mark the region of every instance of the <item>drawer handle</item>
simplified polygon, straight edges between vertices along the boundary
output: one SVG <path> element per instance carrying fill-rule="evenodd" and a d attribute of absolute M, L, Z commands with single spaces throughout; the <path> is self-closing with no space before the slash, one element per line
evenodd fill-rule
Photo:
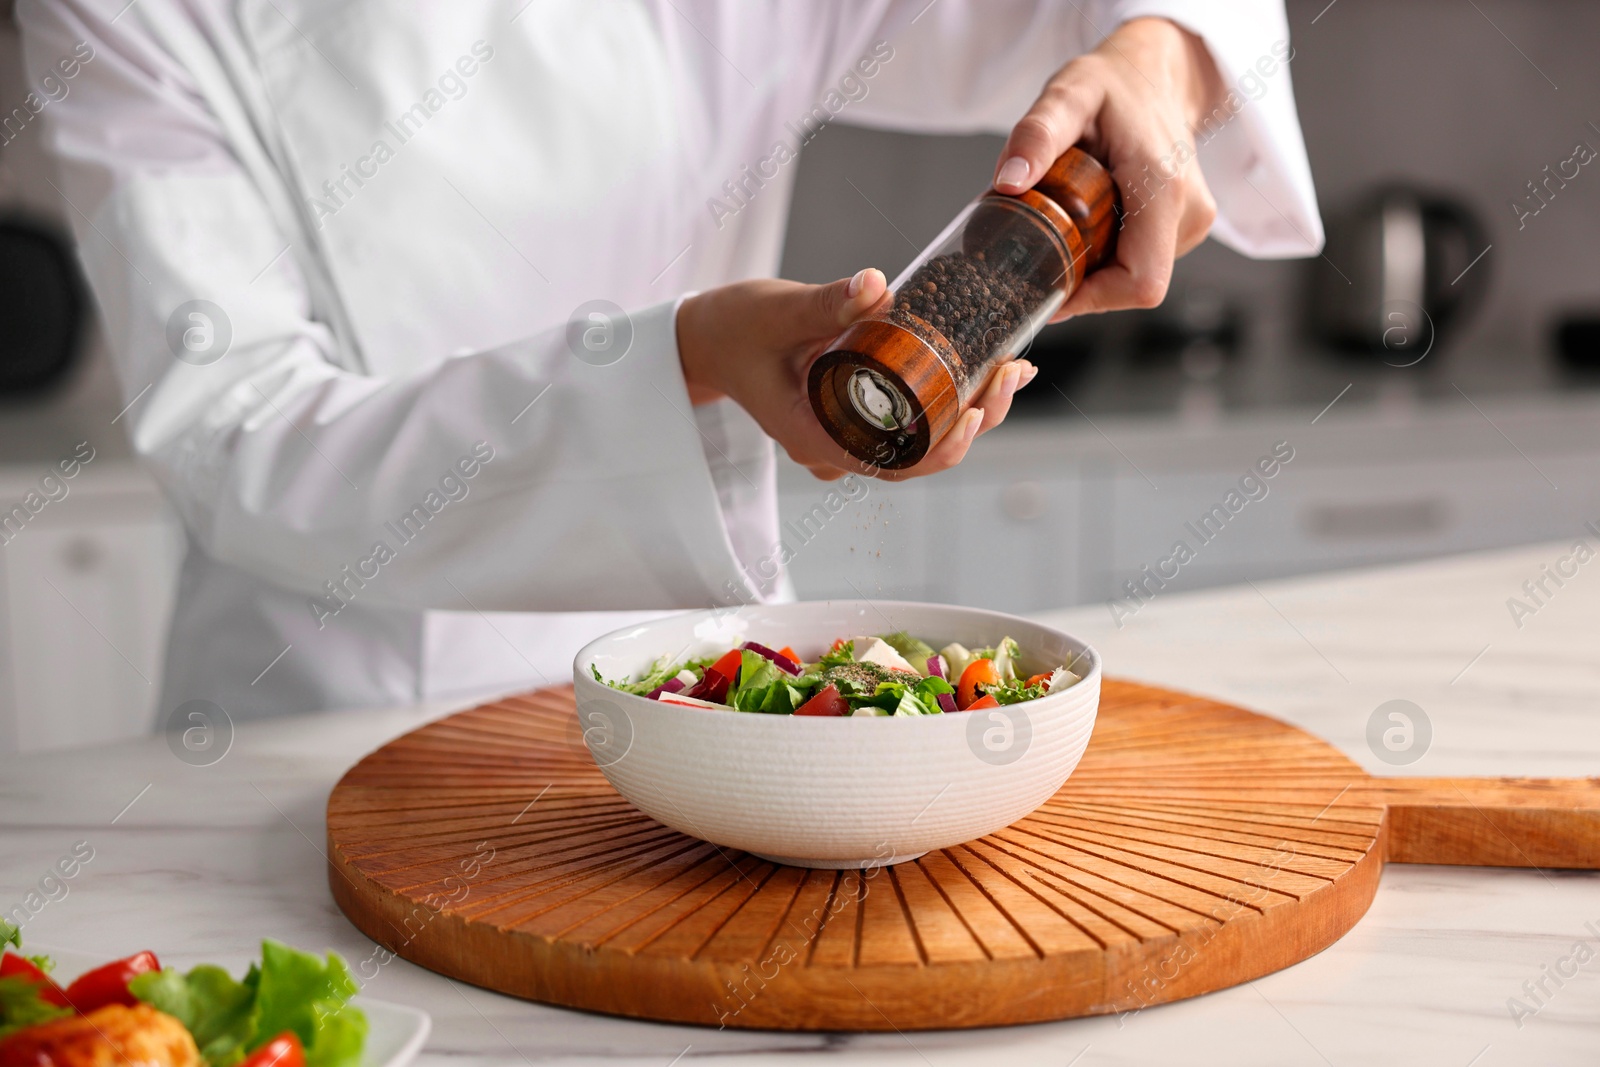
<path fill-rule="evenodd" d="M 1449 509 L 1443 500 L 1399 501 L 1353 504 L 1324 504 L 1308 506 L 1302 514 L 1302 526 L 1313 536 L 1333 540 L 1346 540 L 1428 535 L 1441 531 L 1448 523 Z"/>
<path fill-rule="evenodd" d="M 1035 481 L 1019 481 L 1011 483 L 1004 487 L 1001 493 L 1001 510 L 1011 520 L 1025 523 L 1037 520 L 1045 513 L 1048 497 L 1046 487 Z"/>
<path fill-rule="evenodd" d="M 66 544 L 62 551 L 62 561 L 69 571 L 81 574 L 95 570 L 99 564 L 103 555 L 102 547 L 94 540 L 87 537 L 75 537 Z"/>

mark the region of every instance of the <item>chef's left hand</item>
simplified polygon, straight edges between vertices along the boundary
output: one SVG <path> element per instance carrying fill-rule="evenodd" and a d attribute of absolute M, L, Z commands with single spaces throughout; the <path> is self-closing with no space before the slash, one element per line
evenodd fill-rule
<path fill-rule="evenodd" d="M 1037 369 L 1024 359 L 1013 360 L 992 374 L 983 392 L 918 463 L 902 470 L 889 470 L 853 459 L 824 431 L 808 399 L 807 374 L 811 363 L 844 328 L 879 307 L 888 291 L 883 272 L 868 268 L 850 278 L 819 286 L 769 278 L 737 282 L 688 297 L 680 304 L 676 325 L 680 357 L 691 402 L 698 404 L 729 396 L 745 408 L 794 461 L 806 467 L 818 478 L 834 480 L 852 472 L 892 481 L 915 477 L 954 467 L 964 458 L 973 440 L 1005 419 L 1015 392 L 1033 378 Z"/>
<path fill-rule="evenodd" d="M 1093 271 L 1057 315 L 1058 319 L 1091 312 L 1158 306 L 1165 297 L 1175 260 L 1205 240 L 1217 210 L 1194 155 L 1193 131 L 1222 101 L 1226 90 L 1203 41 L 1165 19 L 1144 17 L 1123 23 L 1095 50 L 1070 62 L 1048 81 L 1036 102 L 1014 128 L 997 164 L 994 185 L 999 192 L 1016 193 L 1031 187 L 1063 152 L 1078 143 L 1108 167 L 1122 194 L 1125 213 L 1114 260 Z"/>

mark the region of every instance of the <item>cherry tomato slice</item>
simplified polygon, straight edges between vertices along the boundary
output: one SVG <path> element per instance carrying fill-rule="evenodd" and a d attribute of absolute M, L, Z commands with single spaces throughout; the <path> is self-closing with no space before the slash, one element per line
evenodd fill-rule
<path fill-rule="evenodd" d="M 965 710 L 969 711 L 1000 707 L 999 703 L 992 695 L 984 695 L 967 706 Z"/>
<path fill-rule="evenodd" d="M 251 1054 L 238 1067 L 305 1067 L 305 1058 L 303 1045 L 297 1035 L 291 1031 L 285 1031 Z"/>
<path fill-rule="evenodd" d="M 991 659 L 979 659 L 974 661 L 965 668 L 957 684 L 957 703 L 960 710 L 968 710 L 979 697 L 978 686 L 998 684 L 1001 679 Z"/>
<path fill-rule="evenodd" d="M 722 656 L 708 669 L 716 672 L 731 680 L 735 680 L 742 662 L 742 649 L 733 649 Z"/>
<path fill-rule="evenodd" d="M 795 711 L 795 715 L 824 716 L 844 716 L 850 713 L 850 705 L 835 685 L 829 684 L 809 699 Z"/>
<path fill-rule="evenodd" d="M 67 1007 L 71 1006 L 60 986 L 46 973 L 30 960 L 16 953 L 8 951 L 0 958 L 0 978 L 11 977 L 22 978 L 40 987 L 40 999 L 51 1005 L 59 1007 Z"/>
<path fill-rule="evenodd" d="M 1037 685 L 1044 684 L 1047 691 L 1048 689 L 1048 682 L 1053 672 L 1044 672 L 1030 676 L 1027 680 L 1025 684 L 1030 687 Z"/>
<path fill-rule="evenodd" d="M 803 662 L 796 652 L 791 647 L 787 645 L 778 650 L 780 654 L 786 657 L 794 663 L 799 664 Z"/>
<path fill-rule="evenodd" d="M 120 960 L 113 961 L 80 976 L 66 988 L 65 995 L 71 1006 L 83 1014 L 111 1004 L 119 1004 L 132 1007 L 140 1002 L 128 989 L 128 981 L 140 974 L 160 970 L 160 963 L 152 952 L 144 951 Z"/>

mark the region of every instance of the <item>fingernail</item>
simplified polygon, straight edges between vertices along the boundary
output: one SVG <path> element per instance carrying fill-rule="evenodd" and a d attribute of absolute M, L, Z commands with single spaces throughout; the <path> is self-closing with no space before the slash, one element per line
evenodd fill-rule
<path fill-rule="evenodd" d="M 1025 186 L 1029 173 L 1029 162 L 1021 156 L 1014 156 L 1005 161 L 997 176 L 995 184 L 999 186 Z"/>
<path fill-rule="evenodd" d="M 975 438 L 982 421 L 982 413 L 976 409 L 972 409 L 967 416 L 967 425 L 963 433 L 963 438 L 965 442 L 969 442 Z"/>
<path fill-rule="evenodd" d="M 1024 366 L 1022 373 L 1023 375 L 1021 384 L 1025 385 L 1031 382 L 1037 376 L 1038 372 L 1037 366 L 1030 363 Z"/>
<path fill-rule="evenodd" d="M 853 298 L 860 293 L 864 285 L 868 272 L 872 268 L 865 268 L 853 275 L 847 286 L 846 292 L 847 298 Z"/>

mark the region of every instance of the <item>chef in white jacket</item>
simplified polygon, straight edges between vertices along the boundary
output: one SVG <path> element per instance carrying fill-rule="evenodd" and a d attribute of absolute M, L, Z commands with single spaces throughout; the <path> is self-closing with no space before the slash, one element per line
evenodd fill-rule
<path fill-rule="evenodd" d="M 885 279 L 873 269 L 826 287 L 774 281 L 798 148 L 826 120 L 930 132 L 1012 131 L 994 179 L 1002 192 L 1026 189 L 1060 151 L 1081 140 L 1110 164 L 1130 208 L 1115 264 L 1092 276 L 1066 310 L 1076 313 L 1159 303 L 1174 259 L 1208 234 L 1253 256 L 1309 255 L 1322 237 L 1290 88 L 1286 21 L 1277 0 L 768 0 L 518 0 L 425 4 L 372 0 L 25 0 L 17 6 L 31 82 L 55 79 L 44 121 L 128 407 L 119 423 L 181 513 L 189 540 L 166 666 L 162 710 L 210 699 L 235 717 L 406 702 L 461 692 L 562 682 L 581 642 L 647 613 L 792 596 L 778 552 L 773 440 L 826 479 L 847 467 L 803 403 L 803 370 L 820 345 L 882 296 Z M 1031 370 L 1022 362 L 996 376 L 979 406 L 913 474 L 955 464 L 977 433 L 997 423 Z"/>

